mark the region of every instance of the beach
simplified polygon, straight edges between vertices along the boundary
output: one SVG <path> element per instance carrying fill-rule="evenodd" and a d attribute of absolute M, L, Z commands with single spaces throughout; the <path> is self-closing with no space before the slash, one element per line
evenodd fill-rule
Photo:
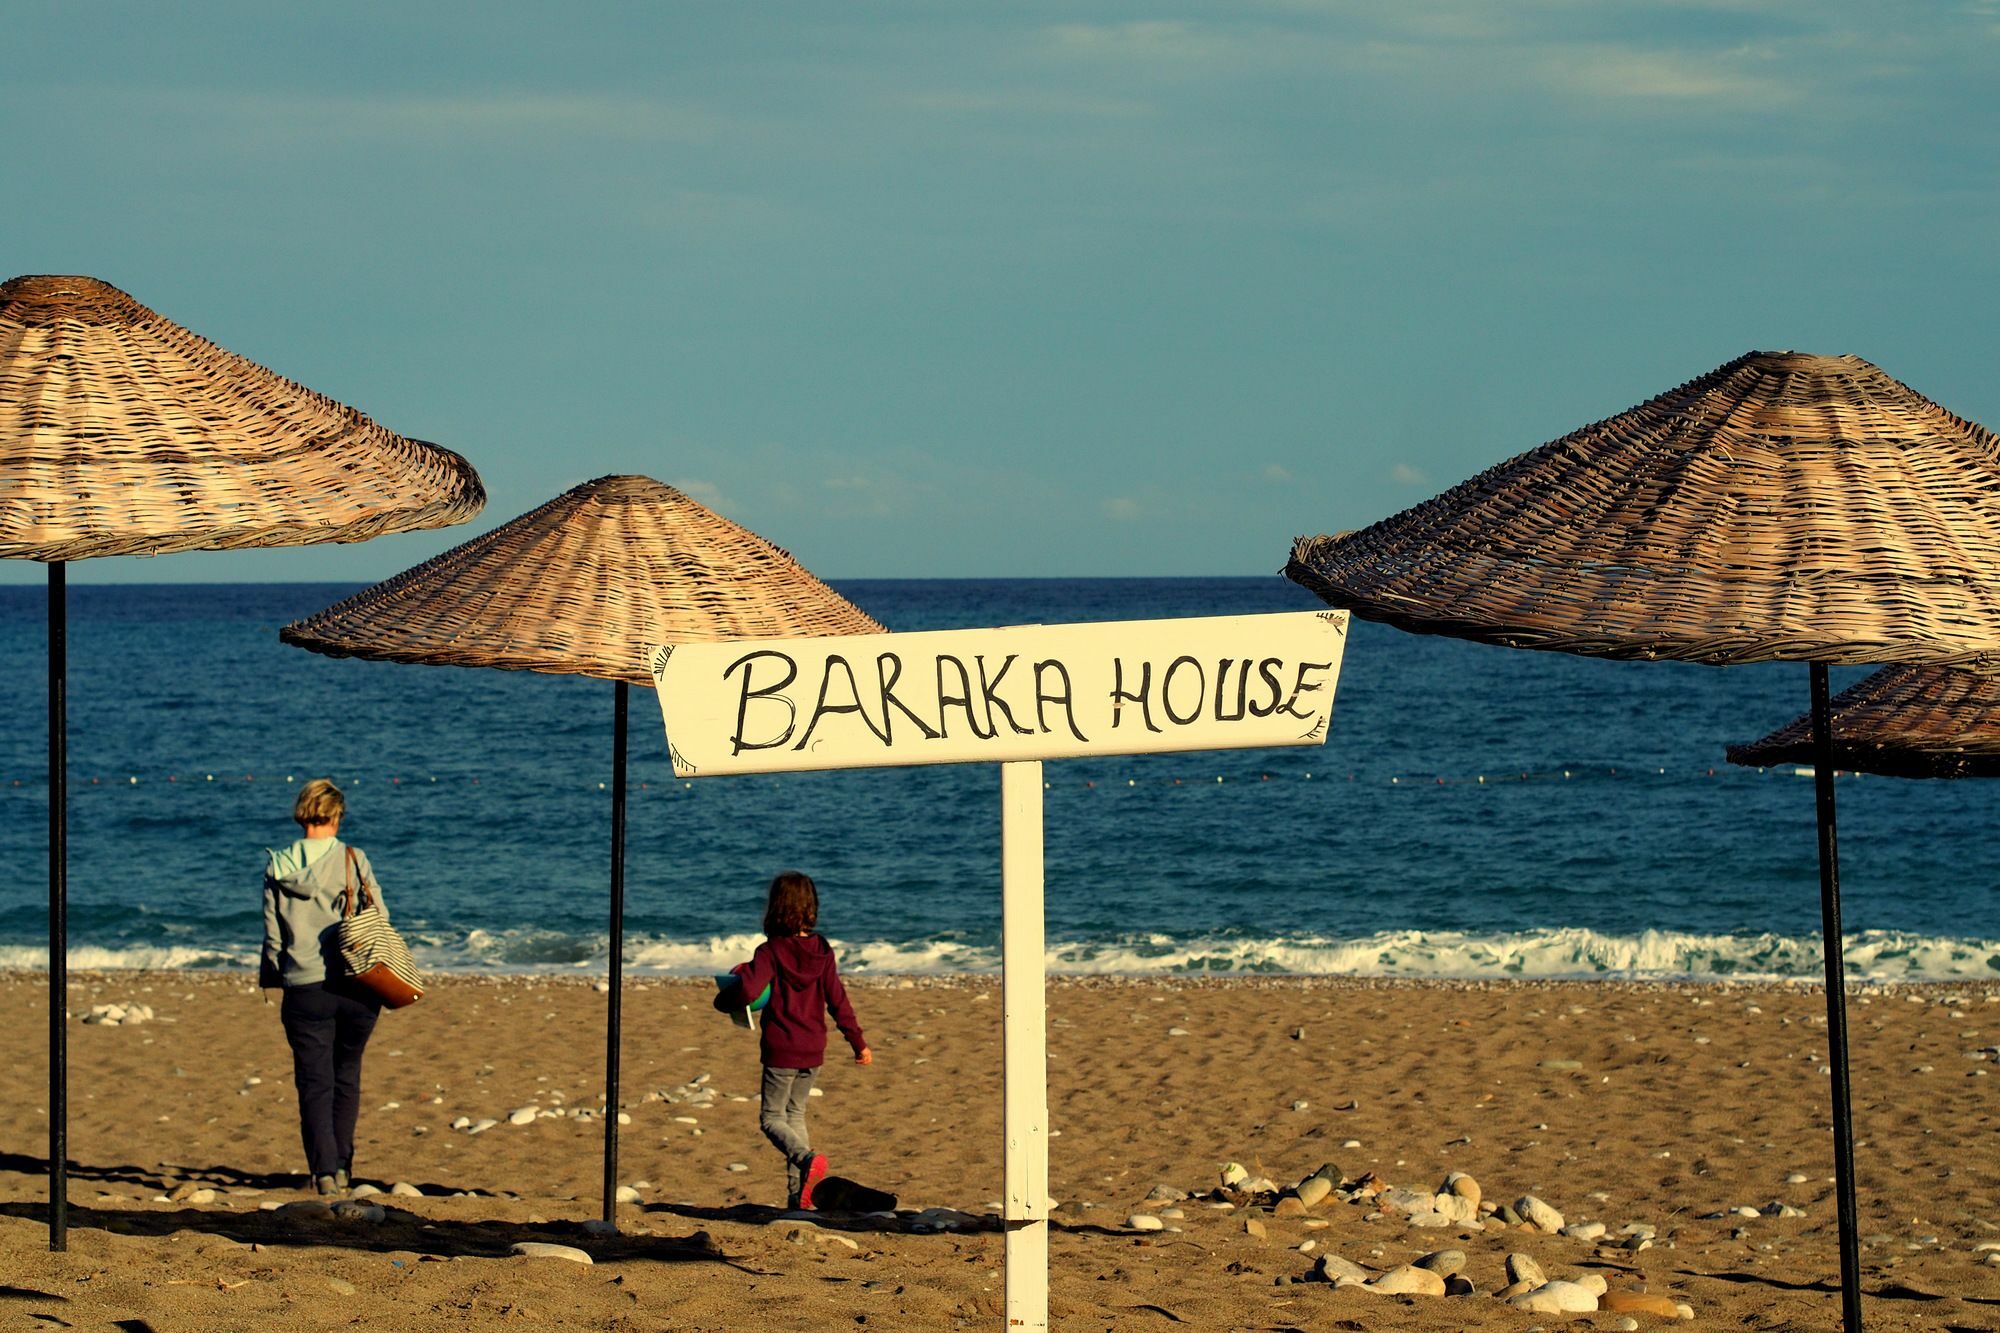
<path fill-rule="evenodd" d="M 758 1135 L 756 1040 L 710 1009 L 707 982 L 651 977 L 627 983 L 619 1182 L 635 1191 L 612 1236 L 582 1226 L 600 1214 L 605 997 L 589 977 L 445 975 L 414 1009 L 384 1015 L 368 1052 L 355 1177 L 382 1189 L 348 1217 L 328 1216 L 305 1191 L 288 1057 L 277 1015 L 242 972 L 77 973 L 70 992 L 71 1248 L 46 1252 L 46 977 L 0 976 L 0 1059 L 9 1071 L 0 1130 L 0 1323 L 214 1329 L 376 1324 L 420 1331 L 507 1322 L 550 1328 L 992 1327 L 1001 1319 L 1001 1004 L 996 977 L 855 978 L 850 986 L 877 1063 L 858 1069 L 835 1041 L 810 1123 L 837 1176 L 897 1195 L 895 1215 L 784 1215 L 782 1159 Z M 1573 1317 L 1524 1312 L 1499 1299 L 1510 1255 L 1527 1255 L 1553 1280 L 1601 1276 L 1608 1290 L 1663 1295 L 1706 1327 L 1826 1328 L 1839 1322 L 1823 997 L 1800 985 L 1145 977 L 1054 980 L 1048 991 L 1052 1325 L 1065 1328 L 1525 1329 Z M 1864 1288 L 1870 1329 L 2000 1328 L 2000 1215 L 2000 1155 L 1990 1074 L 2000 1036 L 2000 985 L 1866 987 L 1850 1001 Z M 1473 1177 L 1486 1206 L 1541 1199 L 1576 1233 L 1408 1212 L 1456 1172 Z M 1433 1264 L 1472 1286 L 1471 1295 L 1380 1294 L 1376 1275 L 1451 1249 Z M 1327 1166 L 1340 1187 L 1302 1211 L 1244 1186 L 1290 1186 Z M 1592 1328 L 1666 1325 L 1667 1314 L 1600 1312 L 1575 1316 Z M 576 1247 L 594 1264 L 512 1254 L 520 1241 Z M 1370 1283 L 1322 1281 L 1344 1261 Z M 1250 1178 L 1217 1195 L 1226 1163 Z M 84 1017 L 128 1005 L 118 1025 Z"/>

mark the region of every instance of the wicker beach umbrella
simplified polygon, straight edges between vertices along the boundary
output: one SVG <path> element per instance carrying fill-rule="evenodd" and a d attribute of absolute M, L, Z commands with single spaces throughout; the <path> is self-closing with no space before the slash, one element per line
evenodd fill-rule
<path fill-rule="evenodd" d="M 643 654 L 645 643 L 880 633 L 884 628 L 804 569 L 788 553 L 662 483 L 643 476 L 606 476 L 574 488 L 511 522 L 280 631 L 280 640 L 324 654 L 421 664 L 484 667 L 591 676 L 614 681 L 609 942 L 610 984 L 604 1162 L 604 1219 L 615 1219 L 622 992 L 624 837 L 628 684 L 653 685 Z"/>
<path fill-rule="evenodd" d="M 1831 699 L 1832 755 L 1836 769 L 1907 778 L 2000 777 L 2000 676 L 1950 668 L 1895 666 L 1876 672 Z M 1755 742 L 1727 747 L 1729 763 L 1755 767 L 1814 762 L 1810 714 L 1803 715 Z"/>
<path fill-rule="evenodd" d="M 1844 1316 L 1848 1330 L 1861 1328 L 1832 780 L 1827 748 L 1827 663 L 2000 664 L 2000 437 L 1943 409 L 1861 359 L 1783 353 L 1751 353 L 1637 407 L 1511 459 L 1433 499 L 1357 533 L 1298 540 L 1285 573 L 1333 605 L 1416 632 L 1613 658 L 1689 660 L 1717 665 L 1778 659 L 1809 661 L 1818 755 L 1817 790 Z"/>
<path fill-rule="evenodd" d="M 105 282 L 79 276 L 22 276 L 0 284 L 0 557 L 42 561 L 48 570 L 50 829 L 50 1245 L 66 1249 L 66 563 L 91 557 L 345 542 L 456 523 L 477 514 L 485 499 L 478 475 L 450 450 L 396 435 L 363 416 L 179 327 Z"/>

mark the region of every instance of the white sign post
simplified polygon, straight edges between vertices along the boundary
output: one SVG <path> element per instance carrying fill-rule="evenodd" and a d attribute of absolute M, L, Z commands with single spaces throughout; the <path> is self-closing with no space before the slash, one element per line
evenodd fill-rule
<path fill-rule="evenodd" d="M 682 779 L 744 773 L 993 761 L 1001 764 L 1006 1313 L 1009 1328 L 1048 1328 L 1048 1211 L 1042 759 L 1099 755 L 1310 745 L 1325 739 L 1345 641 L 1347 612 L 1322 612 L 647 646 L 675 773 Z"/>

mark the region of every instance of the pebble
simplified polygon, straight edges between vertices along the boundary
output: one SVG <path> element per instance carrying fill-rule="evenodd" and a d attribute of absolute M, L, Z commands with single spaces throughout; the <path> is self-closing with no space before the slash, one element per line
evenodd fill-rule
<path fill-rule="evenodd" d="M 1224 1164 L 1219 1171 L 1220 1183 L 1225 1187 L 1233 1187 L 1239 1185 L 1248 1178 L 1248 1171 L 1241 1163 L 1232 1161 Z"/>
<path fill-rule="evenodd" d="M 1164 1222 L 1158 1217 L 1146 1214 L 1133 1214 L 1126 1221 L 1126 1226 L 1131 1230 L 1148 1232 L 1164 1230 Z"/>
<path fill-rule="evenodd" d="M 1244 1218 L 1243 1226 L 1244 1233 L 1253 1239 L 1261 1242 L 1267 1239 L 1267 1228 L 1262 1221 L 1254 1217 Z"/>
<path fill-rule="evenodd" d="M 336 1277 L 327 1277 L 324 1284 L 336 1294 L 344 1296 L 352 1296 L 357 1294 L 357 1290 L 351 1283 Z"/>
<path fill-rule="evenodd" d="M 1593 1312 L 1598 1309 L 1598 1295 L 1587 1288 L 1574 1282 L 1552 1281 L 1532 1290 L 1510 1297 L 1508 1304 L 1531 1313 L 1576 1313 Z"/>
<path fill-rule="evenodd" d="M 1392 1187 L 1382 1191 L 1377 1197 L 1378 1206 L 1406 1213 L 1435 1211 L 1435 1194 L 1401 1187 Z"/>
<path fill-rule="evenodd" d="M 511 1253 L 521 1257 L 559 1259 L 586 1265 L 593 1265 L 593 1260 L 587 1252 L 575 1247 L 545 1242 L 517 1242 L 511 1248 Z"/>
<path fill-rule="evenodd" d="M 1560 1234 L 1583 1241 L 1593 1241 L 1605 1235 L 1607 1230 L 1606 1224 L 1600 1221 L 1567 1225 L 1562 1228 Z"/>
<path fill-rule="evenodd" d="M 1444 1276 L 1429 1270 L 1403 1264 L 1385 1272 L 1365 1284 L 1368 1289 L 1385 1294 L 1417 1294 L 1441 1296 L 1445 1294 Z"/>
<path fill-rule="evenodd" d="M 1186 1029 L 1178 1027 L 1170 1027 L 1168 1031 L 1167 1035 L 1171 1037 L 1182 1037 L 1190 1035 L 1190 1032 Z"/>
<path fill-rule="evenodd" d="M 1303 1112 L 1309 1109 L 1309 1101 L 1302 1100 L 1294 1100 L 1291 1104 L 1291 1110 L 1294 1112 Z"/>
<path fill-rule="evenodd" d="M 1505 1261 L 1505 1270 L 1509 1283 L 1527 1283 L 1531 1286 L 1539 1286 L 1548 1281 L 1539 1264 L 1530 1256 L 1524 1253 L 1516 1252 L 1508 1255 Z"/>
<path fill-rule="evenodd" d="M 1446 1277 L 1459 1273 L 1465 1268 L 1468 1261 L 1464 1251 L 1452 1247 L 1430 1253 L 1414 1261 L 1413 1266 L 1430 1270 Z"/>
<path fill-rule="evenodd" d="M 1468 1224 L 1475 1223 L 1477 1218 L 1477 1203 L 1474 1199 L 1448 1192 L 1441 1192 L 1435 1195 L 1435 1211 L 1460 1224 Z"/>
<path fill-rule="evenodd" d="M 641 1200 L 641 1196 L 637 1190 L 629 1185 L 620 1185 L 615 1192 L 615 1202 L 622 1204 L 638 1204 Z"/>
<path fill-rule="evenodd" d="M 1164 1202 L 1171 1203 L 1184 1201 L 1189 1197 L 1187 1192 L 1166 1184 L 1157 1184 L 1145 1197 L 1146 1202 Z"/>
<path fill-rule="evenodd" d="M 1653 1293 L 1622 1291 L 1608 1291 L 1599 1299 L 1599 1308 L 1605 1311 L 1620 1313 L 1647 1313 L 1669 1318 L 1676 1317 L 1677 1304 L 1669 1297 Z"/>
<path fill-rule="evenodd" d="M 1320 1257 L 1312 1275 L 1318 1280 L 1333 1282 L 1343 1279 L 1354 1282 L 1364 1282 L 1371 1276 L 1365 1269 L 1340 1255 L 1329 1252 Z"/>
<path fill-rule="evenodd" d="M 490 1118 L 480 1120 L 469 1127 L 467 1134 L 479 1134 L 497 1125 L 499 1121 Z"/>
<path fill-rule="evenodd" d="M 507 1117 L 508 1124 L 517 1126 L 531 1123 L 539 1115 L 541 1108 L 536 1105 L 526 1105 L 510 1111 Z"/>
<path fill-rule="evenodd" d="M 368 1183 L 364 1183 L 355 1186 L 352 1191 L 352 1196 L 356 1198 L 366 1198 L 382 1193 L 379 1187 Z"/>
<path fill-rule="evenodd" d="M 1640 1327 L 1637 1320 L 1627 1315 L 1614 1321 L 1610 1326 L 1613 1330 L 1619 1330 L 1623 1333 L 1631 1333 Z"/>
<path fill-rule="evenodd" d="M 1476 1288 L 1470 1279 L 1460 1274 L 1453 1274 L 1445 1278 L 1445 1295 L 1450 1296 L 1469 1296 L 1475 1294 Z"/>
<path fill-rule="evenodd" d="M 1296 1191 L 1296 1198 L 1303 1208 L 1309 1209 L 1322 1202 L 1333 1189 L 1333 1183 L 1324 1176 L 1314 1175 L 1300 1182 Z"/>
<path fill-rule="evenodd" d="M 586 1233 L 593 1235 L 618 1235 L 618 1228 L 616 1222 L 603 1218 L 588 1218 L 581 1224 Z"/>
<path fill-rule="evenodd" d="M 456 1130 L 462 1130 L 470 1128 L 473 1123 L 470 1117 L 461 1115 L 450 1122 L 450 1128 Z"/>
<path fill-rule="evenodd" d="M 393 1184 L 389 1191 L 390 1195 L 400 1197 L 423 1197 L 423 1191 L 414 1184 L 404 1181 L 398 1181 Z"/>
<path fill-rule="evenodd" d="M 327 1204 L 316 1199 L 307 1199 L 288 1202 L 275 1206 L 275 1211 L 282 1216 L 292 1218 L 307 1218 L 320 1219 L 330 1217 L 332 1212 Z"/>
<path fill-rule="evenodd" d="M 1513 1205 L 1514 1210 L 1523 1219 L 1543 1231 L 1553 1234 L 1560 1233 L 1565 1225 L 1564 1215 L 1534 1195 L 1523 1195 Z"/>
<path fill-rule="evenodd" d="M 1438 1193 L 1447 1193 L 1469 1200 L 1475 1212 L 1482 1198 L 1481 1188 L 1476 1180 L 1466 1172 L 1456 1170 L 1448 1173 L 1440 1187 Z"/>
<path fill-rule="evenodd" d="M 1278 1200 L 1273 1209 L 1273 1216 L 1288 1219 L 1304 1217 L 1307 1209 L 1301 1199 L 1293 1196 L 1288 1196 Z"/>
<path fill-rule="evenodd" d="M 385 1210 L 380 1206 L 353 1199 L 338 1200 L 329 1206 L 329 1211 L 333 1217 L 345 1222 L 358 1223 L 372 1223 L 381 1222 L 386 1216 Z"/>
<path fill-rule="evenodd" d="M 1600 1273 L 1592 1272 L 1583 1274 L 1570 1280 L 1575 1284 L 1589 1291 L 1594 1295 L 1600 1298 L 1605 1295 L 1608 1289 L 1608 1283 L 1605 1277 Z"/>
<path fill-rule="evenodd" d="M 809 1098 L 822 1098 L 826 1095 L 822 1088 L 816 1086 L 809 1089 L 808 1094 Z"/>
<path fill-rule="evenodd" d="M 729 1172 L 734 1173 L 744 1173 L 750 1170 L 747 1164 L 739 1162 L 732 1162 L 727 1164 L 725 1169 Z"/>

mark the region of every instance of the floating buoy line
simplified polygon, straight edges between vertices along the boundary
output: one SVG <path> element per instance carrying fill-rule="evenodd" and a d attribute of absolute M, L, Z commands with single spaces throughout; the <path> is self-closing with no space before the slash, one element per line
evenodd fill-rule
<path fill-rule="evenodd" d="M 1787 765 L 1753 769 L 1720 765 L 1695 770 L 1640 766 L 1583 767 L 1451 775 L 1310 770 L 1294 772 L 1259 770 L 1167 776 L 1146 775 L 1116 779 L 1058 777 L 1045 779 L 1044 789 L 1110 790 L 1190 786 L 1194 787 L 1265 782 L 1312 781 L 1427 789 L 1458 786 L 1482 787 L 1526 783 L 1616 781 L 1666 781 L 1703 780 L 1729 776 L 1773 775 L 1811 778 L 1812 767 Z M 86 787 L 127 788 L 160 783 L 182 786 L 240 785 L 256 783 L 290 786 L 303 780 L 295 774 L 233 774 L 200 771 L 159 775 L 128 774 L 118 778 L 70 776 L 71 791 Z M 427 787 L 481 785 L 480 777 L 443 775 L 392 775 L 385 777 L 336 777 L 341 786 Z M 674 778 L 664 783 L 630 782 L 630 790 L 693 792 L 695 781 Z M 46 775 L 6 780 L 10 788 L 46 788 Z M 605 780 L 579 784 L 603 792 L 610 788 Z M 1839 778 L 1859 778 L 1859 773 L 1841 770 L 1834 775 Z"/>

